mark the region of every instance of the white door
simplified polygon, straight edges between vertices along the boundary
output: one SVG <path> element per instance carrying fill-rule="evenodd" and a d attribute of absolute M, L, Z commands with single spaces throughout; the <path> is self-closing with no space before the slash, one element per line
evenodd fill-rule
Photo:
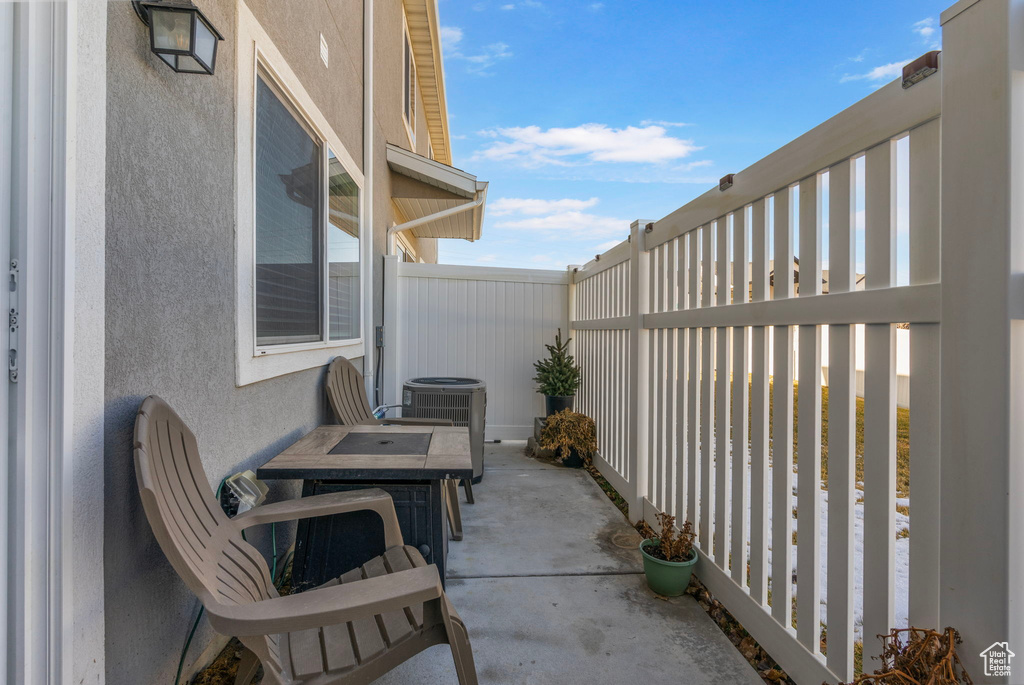
<path fill-rule="evenodd" d="M 8 320 L 12 300 L 9 279 L 10 249 L 12 240 L 10 203 L 12 159 L 11 152 L 13 77 L 13 5 L 4 2 L 0 7 L 0 274 L 5 282 L 0 287 L 0 316 Z M 0 556 L 0 685 L 8 682 L 8 656 L 10 652 L 8 636 L 9 611 L 8 595 L 9 589 L 8 576 L 9 560 L 12 538 L 8 522 L 8 512 L 11 492 L 8 477 L 12 464 L 8 461 L 14 453 L 12 435 L 9 429 L 10 394 L 14 391 L 5 367 L 0 394 L 0 493 Z M 6 368 L 11 347 L 11 326 L 3 326 L 1 351 Z"/>
<path fill-rule="evenodd" d="M 0 532 L 0 685 L 57 685 L 66 681 L 69 649 L 64 636 L 69 634 L 64 608 L 69 596 L 67 553 L 69 549 L 65 504 L 69 490 L 68 384 L 70 331 L 66 298 L 70 281 L 68 245 L 71 235 L 67 214 L 67 98 L 69 90 L 68 36 L 73 3 L 0 2 L 0 274 L 4 282 L 0 292 L 4 323 L 2 391 L 0 397 Z"/>

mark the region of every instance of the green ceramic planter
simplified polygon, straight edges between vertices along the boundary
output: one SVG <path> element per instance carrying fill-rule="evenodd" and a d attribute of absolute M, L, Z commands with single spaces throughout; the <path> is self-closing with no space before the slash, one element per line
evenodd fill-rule
<path fill-rule="evenodd" d="M 645 548 L 659 544 L 656 539 L 648 539 L 641 542 L 640 549 L 643 559 L 644 569 L 648 584 L 651 590 L 659 595 L 671 597 L 683 595 L 689 584 L 698 555 L 695 549 L 691 560 L 683 562 L 670 562 L 659 559 L 649 554 Z"/>

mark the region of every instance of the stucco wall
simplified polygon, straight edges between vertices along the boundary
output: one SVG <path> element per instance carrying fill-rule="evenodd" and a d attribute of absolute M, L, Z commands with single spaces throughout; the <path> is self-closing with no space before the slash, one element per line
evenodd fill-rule
<path fill-rule="evenodd" d="M 76 12 L 75 72 L 72 81 L 75 91 L 69 104 L 76 116 L 69 148 L 73 150 L 74 177 L 73 198 L 74 245 L 73 398 L 72 443 L 74 447 L 72 504 L 72 558 L 74 578 L 72 599 L 71 683 L 101 685 L 104 681 L 104 596 L 103 573 L 104 462 L 103 441 L 104 374 L 104 295 L 105 197 L 106 55 L 95 46 L 105 44 L 106 25 L 105 0 L 84 0 L 72 6 Z"/>
<path fill-rule="evenodd" d="M 106 323 L 105 552 L 106 672 L 109 685 L 172 682 L 182 642 L 195 615 L 196 600 L 167 563 L 152 534 L 138 498 L 130 446 L 134 417 L 143 396 L 158 393 L 175 407 L 196 433 L 211 484 L 242 468 L 255 468 L 326 418 L 320 369 L 313 369 L 239 388 L 235 386 L 234 304 L 235 300 L 234 45 L 236 13 L 233 0 L 205 1 L 201 7 L 227 39 L 220 44 L 215 76 L 176 75 L 148 50 L 146 30 L 127 3 L 109 4 L 107 65 L 109 134 L 107 142 Z M 305 12 L 269 18 L 267 27 L 289 24 L 299 35 L 304 18 L 317 25 L 314 44 L 283 39 L 282 49 L 308 89 L 324 102 L 324 112 L 350 121 L 335 127 L 358 160 L 361 156 L 361 85 L 331 79 L 336 91 L 327 86 L 317 52 L 321 26 L 336 27 L 319 2 L 304 2 Z M 337 34 L 332 45 L 332 74 L 345 72 L 346 50 Z M 195 637 L 190 664 L 214 635 L 205 623 Z M 297 484 L 275 485 L 270 498 L 297 497 Z M 278 530 L 281 549 L 290 544 L 292 530 Z M 267 535 L 256 536 L 257 544 L 267 552 Z M 348 64 L 348 80 L 362 68 Z M 309 77 L 302 70 L 321 69 Z"/>

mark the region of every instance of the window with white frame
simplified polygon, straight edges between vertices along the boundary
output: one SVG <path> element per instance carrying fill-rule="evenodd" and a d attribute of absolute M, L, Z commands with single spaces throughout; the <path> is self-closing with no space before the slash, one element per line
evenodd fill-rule
<path fill-rule="evenodd" d="M 416 70 L 410 36 L 407 27 L 403 34 L 403 116 L 411 139 L 415 138 Z"/>
<path fill-rule="evenodd" d="M 255 216 L 255 334 L 257 347 L 320 344 L 360 338 L 359 187 L 330 147 L 303 118 L 265 71 L 259 70 L 256 81 L 254 212 Z"/>

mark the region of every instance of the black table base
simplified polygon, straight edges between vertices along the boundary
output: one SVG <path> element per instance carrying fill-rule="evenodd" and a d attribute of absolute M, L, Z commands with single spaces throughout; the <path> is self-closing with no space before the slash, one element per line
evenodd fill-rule
<path fill-rule="evenodd" d="M 301 520 L 298 525 L 292 576 L 293 591 L 300 591 L 316 587 L 362 565 L 385 552 L 382 520 L 374 511 L 363 511 Z M 304 480 L 302 497 L 321 494 L 372 488 L 380 488 L 392 496 L 405 544 L 419 549 L 428 563 L 436 564 L 443 584 L 445 580 L 448 535 L 440 481 L 386 481 Z"/>

